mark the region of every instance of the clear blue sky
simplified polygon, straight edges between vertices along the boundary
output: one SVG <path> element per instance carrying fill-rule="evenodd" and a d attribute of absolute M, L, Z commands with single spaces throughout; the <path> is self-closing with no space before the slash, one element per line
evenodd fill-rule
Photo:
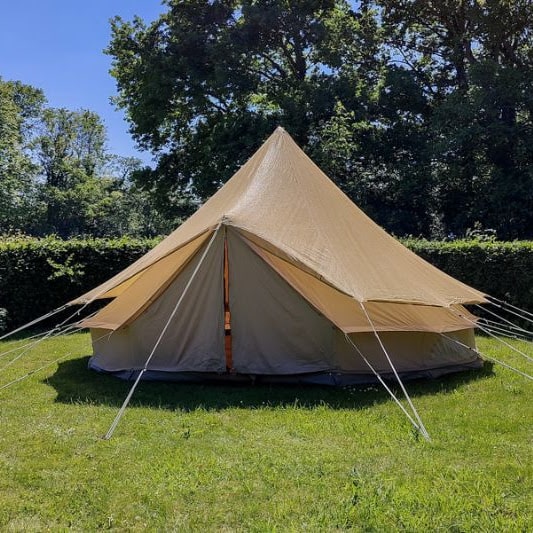
<path fill-rule="evenodd" d="M 103 119 L 108 130 L 110 152 L 120 155 L 136 155 L 146 161 L 150 160 L 149 154 L 141 155 L 135 150 L 133 141 L 127 131 L 128 127 L 121 112 L 115 110 L 109 99 L 116 93 L 114 79 L 109 75 L 110 58 L 102 52 L 110 41 L 110 28 L 109 19 L 116 15 L 130 21 L 135 14 L 147 21 L 152 21 L 165 9 L 159 0 L 2 0 L 0 6 L 0 76 L 5 80 L 18 80 L 42 89 L 51 107 L 63 107 L 74 110 L 83 108 L 97 112 Z"/>

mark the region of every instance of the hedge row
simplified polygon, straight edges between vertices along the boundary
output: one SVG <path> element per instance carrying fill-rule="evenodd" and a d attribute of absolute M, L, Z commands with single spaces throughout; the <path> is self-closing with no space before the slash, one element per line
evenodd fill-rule
<path fill-rule="evenodd" d="M 471 286 L 492 296 L 513 304 L 523 309 L 533 310 L 533 241 L 494 242 L 460 240 L 456 241 L 444 242 L 421 240 L 407 240 L 402 242 L 420 256 L 450 275 Z"/>
<path fill-rule="evenodd" d="M 157 240 L 134 240 L 129 238 L 108 240 L 102 239 L 76 239 L 65 241 L 54 238 L 37 239 L 23 238 L 10 238 L 0 242 L 0 309 L 7 309 L 7 324 L 9 328 L 15 327 L 60 306 L 104 281 L 137 259 L 156 244 Z M 467 284 L 526 309 L 533 309 L 533 242 L 498 242 L 464 241 L 440 242 L 421 240 L 405 240 L 404 244 L 434 265 Z"/>
<path fill-rule="evenodd" d="M 7 310 L 7 329 L 14 328 L 48 312 L 77 297 L 111 277 L 139 258 L 156 244 L 157 240 L 137 240 L 129 238 L 115 239 L 72 239 L 67 241 L 49 237 L 44 239 L 22 238 L 10 238 L 0 241 L 0 307 Z"/>

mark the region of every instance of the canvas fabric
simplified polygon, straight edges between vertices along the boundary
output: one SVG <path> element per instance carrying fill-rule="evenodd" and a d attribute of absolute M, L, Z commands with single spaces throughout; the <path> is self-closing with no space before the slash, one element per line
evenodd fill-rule
<path fill-rule="evenodd" d="M 150 369 L 164 371 L 189 371 L 220 372 L 225 371 L 223 305 L 223 235 L 219 232 L 191 284 L 186 295 L 163 337 L 150 363 Z M 206 243 L 169 285 L 167 289 L 130 324 L 115 331 L 102 326 L 91 326 L 94 355 L 92 359 L 92 365 L 111 372 L 124 369 L 143 368 L 164 327 L 200 260 Z"/>
<path fill-rule="evenodd" d="M 132 289 L 131 278 L 151 267 L 160 269 L 162 259 L 208 231 L 212 231 L 220 223 L 234 227 L 270 245 L 315 277 L 322 280 L 360 302 L 380 301 L 438 306 L 485 302 L 485 295 L 445 274 L 414 254 L 390 236 L 370 219 L 345 196 L 305 154 L 282 128 L 278 128 L 248 162 L 208 201 L 190 218 L 149 253 L 109 281 L 71 302 L 79 304 L 98 298 L 105 298 Z"/>
<path fill-rule="evenodd" d="M 362 332 L 372 330 L 369 319 L 377 331 L 430 331 L 439 333 L 472 327 L 477 318 L 460 305 L 448 307 L 428 306 L 386 302 L 365 302 L 364 308 L 368 314 L 368 319 L 362 306 L 356 299 L 339 291 L 302 270 L 285 260 L 248 241 L 249 246 L 284 279 L 293 288 L 344 332 Z"/>
<path fill-rule="evenodd" d="M 217 235 L 183 302 L 179 312 L 172 322 L 150 365 L 152 371 L 225 373 L 224 335 L 223 272 L 224 238 L 228 239 L 229 307 L 231 311 L 233 372 L 237 374 L 288 375 L 323 372 L 332 373 L 369 374 L 370 370 L 358 353 L 345 337 L 346 332 L 379 373 L 391 373 L 391 368 L 373 332 L 350 332 L 338 327 L 327 314 L 322 313 L 309 297 L 305 297 L 281 275 L 235 229 L 229 228 Z M 206 244 L 204 244 L 163 293 L 133 322 L 115 331 L 101 327 L 93 327 L 92 332 L 95 355 L 91 362 L 91 367 L 111 372 L 140 370 L 198 263 Z M 477 358 L 474 352 L 434 332 L 390 329 L 379 333 L 399 372 L 414 372 L 474 362 Z M 460 322 L 454 330 L 446 334 L 466 346 L 475 346 L 473 331 Z M 332 290 L 329 286 L 322 284 L 326 290 Z"/>
<path fill-rule="evenodd" d="M 183 270 L 206 241 L 211 234 L 206 232 L 167 256 L 152 267 L 146 269 L 126 282 L 126 287 L 105 307 L 96 315 L 81 322 L 80 326 L 87 327 L 110 329 L 115 330 L 133 321 L 165 291 L 181 270 Z"/>
<path fill-rule="evenodd" d="M 473 330 L 476 319 L 462 306 L 486 301 L 484 294 L 450 277 L 408 250 L 374 223 L 331 182 L 280 127 L 255 154 L 202 208 L 155 248 L 116 276 L 70 303 L 81 304 L 104 298 L 112 300 L 95 315 L 79 324 L 91 328 L 94 350 L 91 367 L 113 372 L 142 369 L 189 281 L 190 286 L 151 360 L 150 369 L 155 372 L 198 372 L 227 373 L 224 328 L 224 250 L 227 245 L 231 326 L 231 372 L 238 374 L 277 375 L 332 373 L 368 374 L 370 370 L 347 339 L 347 334 L 380 373 L 392 371 L 373 330 L 378 331 L 399 372 L 415 372 L 470 364 L 477 360 Z M 465 347 L 444 337 L 442 333 L 461 342 Z"/>

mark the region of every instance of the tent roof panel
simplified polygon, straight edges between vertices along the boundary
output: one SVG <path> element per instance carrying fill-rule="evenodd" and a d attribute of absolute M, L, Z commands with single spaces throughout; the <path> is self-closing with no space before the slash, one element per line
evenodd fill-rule
<path fill-rule="evenodd" d="M 345 196 L 306 155 L 282 128 L 278 128 L 244 166 L 189 219 L 151 251 L 125 270 L 104 284 L 70 303 L 82 303 L 115 294 L 119 287 L 131 278 L 220 223 L 232 225 L 274 246 L 300 267 L 361 302 L 380 301 L 440 306 L 486 302 L 484 294 L 452 278 L 417 256 L 389 235 L 369 218 Z"/>

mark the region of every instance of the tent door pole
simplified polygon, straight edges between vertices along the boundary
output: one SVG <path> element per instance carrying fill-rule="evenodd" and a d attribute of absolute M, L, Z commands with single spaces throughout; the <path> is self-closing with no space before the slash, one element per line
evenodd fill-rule
<path fill-rule="evenodd" d="M 224 300 L 224 327 L 225 349 L 225 354 L 226 372 L 233 373 L 232 343 L 231 320 L 231 315 L 229 301 L 229 270 L 228 251 L 227 230 L 225 225 L 224 227 L 224 270 L 223 274 Z"/>

